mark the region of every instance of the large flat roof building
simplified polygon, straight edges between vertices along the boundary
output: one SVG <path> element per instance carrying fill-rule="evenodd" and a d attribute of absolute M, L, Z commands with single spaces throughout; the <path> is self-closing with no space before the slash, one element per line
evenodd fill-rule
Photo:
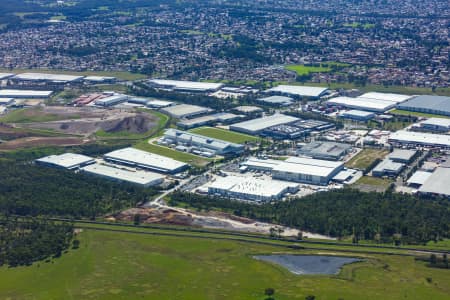
<path fill-rule="evenodd" d="M 280 106 L 286 106 L 291 105 L 294 101 L 294 99 L 289 97 L 283 96 L 268 96 L 270 97 L 266 97 L 257 99 L 257 101 L 267 104 L 271 105 Z"/>
<path fill-rule="evenodd" d="M 83 76 L 71 75 L 57 74 L 37 73 L 33 73 L 29 72 L 31 73 L 22 73 L 14 76 L 12 79 L 18 81 L 39 81 L 43 82 L 64 83 L 68 83 L 76 81 L 79 81 L 85 77 Z"/>
<path fill-rule="evenodd" d="M 335 160 L 335 161 L 339 160 L 344 156 L 351 150 L 352 146 L 348 144 L 331 142 L 315 141 L 305 145 L 298 150 L 297 153 L 302 155 L 309 156 L 316 159 Z"/>
<path fill-rule="evenodd" d="M 130 183 L 144 187 L 154 186 L 163 183 L 164 179 L 162 175 L 156 173 L 138 170 L 131 170 L 115 167 L 99 164 L 92 164 L 82 168 L 81 170 L 86 173 L 93 175 L 98 176 L 112 180 L 121 181 Z"/>
<path fill-rule="evenodd" d="M 410 163 L 417 154 L 417 151 L 413 150 L 403 149 L 394 149 L 388 156 L 389 159 L 395 162 L 406 163 Z"/>
<path fill-rule="evenodd" d="M 450 198 L 450 186 L 449 182 L 450 174 L 450 168 L 438 167 L 428 178 L 424 183 L 419 189 L 419 193 L 431 194 L 442 195 Z"/>
<path fill-rule="evenodd" d="M 251 158 L 241 164 L 251 170 L 258 170 L 272 173 L 272 178 L 282 180 L 298 182 L 319 185 L 327 185 L 332 178 L 343 169 L 344 165 L 340 162 L 329 161 L 303 157 L 290 157 L 285 161 L 266 159 Z"/>
<path fill-rule="evenodd" d="M 343 163 L 300 157 L 290 157 L 273 168 L 272 173 L 272 178 L 277 179 L 319 185 L 327 185 L 333 177 L 337 175 L 344 167 Z"/>
<path fill-rule="evenodd" d="M 434 147 L 446 149 L 450 149 L 450 135 L 437 134 L 417 132 L 403 130 L 399 130 L 389 136 L 388 140 L 391 144 L 410 147 Z"/>
<path fill-rule="evenodd" d="M 128 95 L 118 94 L 117 95 L 107 96 L 109 97 L 102 98 L 95 100 L 95 104 L 99 106 L 107 107 L 119 104 L 124 102 L 128 100 Z"/>
<path fill-rule="evenodd" d="M 168 80 L 160 79 L 152 79 L 148 80 L 149 84 L 157 88 L 161 88 L 171 90 L 185 91 L 198 92 L 209 92 L 216 91 L 224 85 L 220 83 L 198 82 L 190 81 Z"/>
<path fill-rule="evenodd" d="M 48 156 L 35 160 L 37 164 L 60 168 L 71 170 L 80 168 L 87 165 L 95 163 L 95 160 L 91 157 L 79 154 L 69 153 L 65 153 L 60 155 L 52 155 Z"/>
<path fill-rule="evenodd" d="M 174 174 L 183 171 L 189 167 L 189 165 L 185 163 L 160 155 L 140 150 L 133 148 L 123 148 L 125 149 L 116 150 L 111 152 L 104 155 L 104 159 L 111 162 L 137 167 L 154 171 L 162 173 L 167 173 Z"/>
<path fill-rule="evenodd" d="M 236 154 L 242 153 L 244 150 L 244 146 L 240 144 L 237 144 L 218 139 L 208 137 L 201 135 L 179 130 L 173 129 L 166 129 L 164 136 L 164 140 L 170 143 L 180 144 L 187 145 L 190 147 L 197 147 L 201 150 L 205 150 L 213 153 L 217 155 Z"/>
<path fill-rule="evenodd" d="M 200 106 L 185 104 L 180 104 L 178 105 L 166 107 L 161 109 L 161 111 L 166 113 L 176 118 L 191 118 L 195 116 L 199 116 L 199 115 L 211 113 L 214 110 L 209 108 Z"/>
<path fill-rule="evenodd" d="M 443 115 L 450 116 L 450 97 L 441 96 L 421 95 L 423 96 L 418 96 L 398 105 L 398 109 L 405 110 L 415 112 L 419 112 L 433 114 Z"/>
<path fill-rule="evenodd" d="M 327 101 L 327 105 L 334 106 L 340 106 L 353 109 L 366 111 L 377 112 L 384 112 L 395 107 L 396 103 L 391 101 L 368 98 L 356 97 L 358 98 L 344 97 L 337 97 L 331 99 Z"/>
<path fill-rule="evenodd" d="M 358 97 L 369 99 L 373 99 L 385 101 L 390 101 L 396 103 L 400 103 L 412 98 L 415 96 L 407 95 L 390 93 L 370 92 L 368 92 Z"/>
<path fill-rule="evenodd" d="M 264 92 L 269 93 L 276 93 L 293 96 L 300 97 L 318 98 L 322 96 L 327 92 L 328 88 L 320 87 L 307 86 L 287 85 L 279 85 L 277 86 L 269 89 Z"/>
<path fill-rule="evenodd" d="M 260 134 L 263 130 L 272 126 L 287 124 L 299 120 L 298 118 L 286 115 L 280 114 L 276 114 L 264 117 L 242 122 L 230 125 L 230 129 L 232 130 L 249 134 Z"/>
<path fill-rule="evenodd" d="M 364 122 L 374 118 L 375 116 L 376 115 L 372 112 L 371 112 L 359 110 L 352 109 L 354 110 L 345 111 L 340 113 L 339 116 L 339 117 L 343 118 L 348 119 L 359 121 L 363 121 Z"/>
<path fill-rule="evenodd" d="M 1 90 L 0 91 L 0 98 L 37 98 L 42 99 L 49 98 L 53 93 L 53 91 L 32 90 L 28 90 L 8 89 L 3 89 Z"/>
<path fill-rule="evenodd" d="M 3 80 L 11 77 L 15 75 L 16 74 L 8 73 L 0 73 L 0 80 Z"/>
<path fill-rule="evenodd" d="M 399 162 L 395 162 L 388 158 L 386 158 L 378 164 L 372 171 L 372 175 L 377 177 L 388 176 L 397 176 L 403 169 L 405 165 L 404 164 Z"/>
<path fill-rule="evenodd" d="M 439 132 L 443 133 L 450 132 L 450 119 L 442 118 L 435 118 L 433 117 L 413 125 L 412 129 L 416 131 L 431 132 Z"/>
<path fill-rule="evenodd" d="M 224 197 L 228 197 L 246 200 L 261 202 L 276 200 L 281 199 L 283 195 L 289 192 L 294 192 L 298 191 L 298 184 L 268 179 L 259 179 L 251 177 L 225 176 L 227 177 L 219 177 L 208 186 L 208 193 L 214 195 L 219 195 Z"/>

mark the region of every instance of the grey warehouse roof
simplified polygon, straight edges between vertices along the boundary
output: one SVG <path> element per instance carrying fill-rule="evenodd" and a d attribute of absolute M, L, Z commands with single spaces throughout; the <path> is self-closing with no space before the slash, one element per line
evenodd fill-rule
<path fill-rule="evenodd" d="M 143 171 L 138 170 L 134 171 L 98 164 L 93 164 L 82 168 L 82 170 L 90 174 L 102 176 L 114 179 L 128 182 L 145 186 L 154 185 L 161 183 L 165 179 L 162 175 L 155 173 Z"/>
<path fill-rule="evenodd" d="M 316 97 L 320 97 L 323 93 L 329 89 L 327 88 L 319 87 L 305 86 L 283 85 L 279 85 L 277 86 L 269 89 L 264 92 L 276 92 L 280 93 L 293 95 L 297 96 Z"/>
<path fill-rule="evenodd" d="M 267 128 L 272 126 L 290 123 L 299 120 L 298 118 L 281 114 L 273 114 L 275 115 L 255 119 L 234 124 L 230 126 L 230 129 L 239 131 L 241 130 L 249 132 L 257 133 Z"/>
<path fill-rule="evenodd" d="M 388 158 L 395 161 L 396 160 L 401 160 L 408 161 L 412 159 L 417 152 L 418 151 L 413 150 L 401 149 L 394 149 L 394 151 L 388 155 Z"/>
<path fill-rule="evenodd" d="M 420 188 L 419 191 L 425 193 L 441 194 L 442 195 L 450 196 L 450 186 L 449 182 L 450 174 L 450 168 L 445 168 L 441 167 L 436 169 Z"/>
<path fill-rule="evenodd" d="M 214 149 L 223 150 L 229 147 L 240 148 L 244 147 L 240 144 L 237 144 L 218 139 L 208 137 L 188 132 L 174 129 L 170 128 L 172 129 L 167 129 L 164 136 L 173 139 L 180 139 L 184 141 L 191 141 L 194 143 L 203 144 L 210 148 Z"/>
<path fill-rule="evenodd" d="M 281 96 L 268 96 L 270 97 L 266 97 L 257 99 L 259 101 L 268 103 L 273 104 L 284 105 L 288 105 L 292 103 L 295 100 L 289 97 Z"/>
<path fill-rule="evenodd" d="M 418 96 L 398 105 L 398 109 L 417 111 L 432 111 L 437 114 L 450 115 L 450 97 L 441 96 L 421 95 L 423 96 Z"/>
<path fill-rule="evenodd" d="M 65 154 L 57 155 L 52 155 L 38 159 L 37 158 L 36 162 L 60 167 L 64 168 L 71 169 L 80 165 L 94 162 L 94 159 L 91 157 L 79 154 L 69 153 L 63 153 Z"/>
<path fill-rule="evenodd" d="M 162 111 L 167 113 L 175 117 L 180 118 L 187 116 L 199 114 L 204 113 L 212 112 L 213 110 L 209 108 L 193 105 L 184 104 L 180 104 L 178 105 L 167 107 L 162 109 Z"/>
<path fill-rule="evenodd" d="M 187 164 L 167 157 L 144 151 L 133 148 L 123 148 L 125 149 L 116 150 L 111 152 L 104 155 L 105 159 L 111 159 L 111 160 L 144 167 L 157 170 L 164 172 L 171 171 L 186 167 Z"/>
<path fill-rule="evenodd" d="M 408 184 L 412 184 L 423 185 L 428 179 L 432 174 L 431 172 L 421 171 L 416 171 L 407 181 Z"/>

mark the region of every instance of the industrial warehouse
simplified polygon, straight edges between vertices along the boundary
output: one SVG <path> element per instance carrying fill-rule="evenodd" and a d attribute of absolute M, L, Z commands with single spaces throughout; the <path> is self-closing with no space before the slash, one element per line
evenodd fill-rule
<path fill-rule="evenodd" d="M 281 114 L 273 114 L 275 115 L 255 119 L 234 124 L 230 125 L 230 129 L 236 131 L 248 134 L 256 135 L 260 133 L 265 129 L 273 126 L 291 123 L 295 121 L 300 120 L 298 118 Z"/>
<path fill-rule="evenodd" d="M 218 195 L 218 196 L 242 199 L 259 202 L 263 202 L 281 199 L 286 193 L 294 193 L 298 191 L 298 184 L 275 180 L 266 180 L 249 177 L 228 176 L 224 177 L 219 177 L 208 186 L 208 193 L 211 195 Z"/>
<path fill-rule="evenodd" d="M 163 156 L 133 148 L 126 148 L 113 151 L 104 155 L 104 159 L 111 162 L 124 165 L 136 167 L 153 171 L 161 173 L 170 174 L 175 174 L 186 170 L 189 166 L 188 164 Z"/>
<path fill-rule="evenodd" d="M 29 90 L 7 89 L 3 89 L 1 90 L 0 91 L 0 98 L 20 98 L 33 99 L 31 98 L 44 99 L 49 98 L 53 93 L 53 91 L 37 90 Z"/>
<path fill-rule="evenodd" d="M 156 173 L 146 171 L 136 170 L 132 170 L 111 166 L 100 164 L 92 164 L 81 168 L 81 171 L 87 174 L 98 176 L 111 180 L 118 181 L 126 182 L 144 187 L 147 187 L 159 185 L 164 182 L 164 176 Z"/>
<path fill-rule="evenodd" d="M 167 80 L 161 79 L 152 79 L 147 81 L 151 87 L 164 89 L 169 90 L 183 91 L 194 92 L 213 92 L 218 90 L 224 85 L 221 83 L 195 82 L 189 81 Z"/>
<path fill-rule="evenodd" d="M 301 147 L 297 152 L 297 154 L 311 157 L 316 159 L 333 160 L 337 161 L 344 157 L 348 153 L 349 153 L 353 146 L 346 144 L 342 143 L 328 142 L 319 141 L 315 141 Z"/>
<path fill-rule="evenodd" d="M 279 85 L 277 86 L 269 89 L 265 91 L 265 93 L 269 93 L 285 95 L 297 97 L 304 97 L 313 99 L 317 99 L 324 95 L 328 90 L 328 88 L 319 87 L 305 86 L 283 85 Z"/>
<path fill-rule="evenodd" d="M 327 185 L 332 179 L 336 175 L 344 168 L 343 163 L 302 157 L 290 157 L 284 161 L 278 160 L 251 158 L 241 164 L 250 170 L 264 171 L 272 173 L 272 178 L 276 179 L 318 185 Z"/>
<path fill-rule="evenodd" d="M 175 118 L 192 118 L 196 116 L 204 115 L 212 112 L 213 110 L 209 108 L 194 105 L 184 104 L 178 104 L 180 105 L 176 105 L 167 107 L 161 109 L 162 112 L 166 113 Z"/>
<path fill-rule="evenodd" d="M 417 132 L 410 131 L 404 130 L 400 130 L 393 133 L 389 136 L 389 142 L 394 145 L 405 146 L 411 148 L 423 147 L 434 148 L 450 149 L 450 135 L 437 134 Z"/>
<path fill-rule="evenodd" d="M 84 166 L 89 165 L 95 163 L 95 160 L 91 157 L 79 154 L 69 153 L 65 153 L 60 155 L 53 155 L 45 157 L 35 160 L 37 164 L 49 166 L 57 168 L 72 170 L 78 169 Z"/>
<path fill-rule="evenodd" d="M 418 96 L 398 105 L 398 109 L 409 111 L 433 114 L 450 116 L 450 97 L 441 96 L 421 95 L 423 96 Z"/>
<path fill-rule="evenodd" d="M 176 145 L 177 150 L 192 152 L 195 154 L 202 154 L 211 157 L 217 155 L 238 155 L 244 151 L 244 145 L 228 142 L 218 139 L 211 138 L 196 134 L 184 131 L 173 129 L 166 129 L 163 139 L 160 139 L 160 143 L 166 145 Z"/>

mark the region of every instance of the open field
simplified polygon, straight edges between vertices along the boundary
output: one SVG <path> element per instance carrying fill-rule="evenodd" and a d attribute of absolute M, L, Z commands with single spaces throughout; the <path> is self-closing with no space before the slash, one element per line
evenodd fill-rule
<path fill-rule="evenodd" d="M 61 70 L 39 69 L 14 69 L 0 68 L 0 72 L 14 73 L 18 73 L 35 72 L 40 73 L 63 74 L 73 75 L 86 76 L 105 76 L 109 77 L 109 76 L 118 78 L 118 79 L 130 81 L 136 80 L 143 79 L 147 77 L 146 75 L 134 73 L 119 71 L 92 71 L 80 72 Z"/>
<path fill-rule="evenodd" d="M 72 250 L 50 263 L 41 262 L 28 267 L 10 268 L 0 268 L 0 298 L 5 299 L 168 299 L 264 299 L 264 289 L 270 287 L 275 289 L 275 300 L 303 299 L 308 295 L 315 295 L 317 299 L 400 299 L 448 299 L 450 288 L 446 283 L 450 280 L 450 273 L 446 270 L 426 268 L 423 263 L 414 261 L 412 257 L 377 255 L 363 255 L 367 261 L 345 266 L 338 276 L 302 276 L 294 275 L 280 267 L 253 259 L 252 255 L 279 252 L 294 252 L 298 254 L 320 253 L 325 254 L 330 252 L 323 250 L 292 250 L 266 245 L 261 245 L 243 242 L 185 237 L 162 236 L 100 231 L 84 229 L 78 238 L 81 242 L 80 249 Z M 425 278 L 432 278 L 430 283 Z"/>
<path fill-rule="evenodd" d="M 229 142 L 241 144 L 241 143 L 258 141 L 258 137 L 240 133 L 235 132 L 223 129 L 210 127 L 200 127 L 194 129 L 188 130 L 191 132 L 209 137 L 224 140 Z"/>
<path fill-rule="evenodd" d="M 298 76 L 307 75 L 310 73 L 323 73 L 332 71 L 332 66 L 340 66 L 342 67 L 349 66 L 348 64 L 335 62 L 328 62 L 320 64 L 320 66 L 297 65 L 289 65 L 285 67 L 285 69 L 296 72 Z"/>
<path fill-rule="evenodd" d="M 369 176 L 362 176 L 360 179 L 353 184 L 353 187 L 357 188 L 363 191 L 370 192 L 383 192 L 387 190 L 387 189 L 393 181 L 391 179 L 381 178 Z"/>
<path fill-rule="evenodd" d="M 205 158 L 188 153 L 184 152 L 177 151 L 167 147 L 165 147 L 150 143 L 146 140 L 133 145 L 135 148 L 157 154 L 172 158 L 176 160 L 184 162 L 190 164 L 194 166 L 201 167 L 205 166 L 213 160 L 211 159 Z"/>
<path fill-rule="evenodd" d="M 391 111 L 390 110 L 390 114 L 408 116 L 424 117 L 429 118 L 434 117 L 445 118 L 450 119 L 450 116 L 440 115 L 424 113 L 419 112 L 415 112 L 397 109 L 395 109 Z"/>
<path fill-rule="evenodd" d="M 106 110 L 93 107 L 48 106 L 44 108 L 38 108 L 22 109 L 14 111 L 4 117 L 1 121 L 9 123 L 14 123 L 15 127 L 19 127 L 28 129 L 49 130 L 56 133 L 81 135 L 87 137 L 95 133 L 98 137 L 105 138 L 133 139 L 144 138 L 159 130 L 158 122 L 160 122 L 159 115 L 156 115 L 151 112 L 136 112 L 132 110 L 124 110 L 112 109 Z M 165 125 L 167 119 L 162 120 Z"/>
<path fill-rule="evenodd" d="M 346 164 L 346 166 L 350 168 L 354 168 L 362 170 L 364 170 L 370 166 L 376 159 L 383 159 L 389 152 L 388 150 L 380 149 L 375 149 L 368 148 L 364 149 L 350 160 Z"/>
<path fill-rule="evenodd" d="M 15 150 L 23 148 L 28 148 L 54 146 L 63 146 L 61 147 L 70 146 L 81 145 L 86 143 L 89 141 L 79 137 L 24 137 L 2 143 L 0 145 L 0 150 Z"/>

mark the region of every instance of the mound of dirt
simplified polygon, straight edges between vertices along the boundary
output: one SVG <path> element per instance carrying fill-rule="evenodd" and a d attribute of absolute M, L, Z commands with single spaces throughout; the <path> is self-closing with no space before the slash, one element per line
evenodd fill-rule
<path fill-rule="evenodd" d="M 104 128 L 105 131 L 110 133 L 121 132 L 125 131 L 132 133 L 144 133 L 148 131 L 153 127 L 154 127 L 154 123 L 147 116 L 140 114 L 135 115 L 137 116 L 127 117 L 123 119 L 118 122 L 114 122 L 110 128 Z"/>

